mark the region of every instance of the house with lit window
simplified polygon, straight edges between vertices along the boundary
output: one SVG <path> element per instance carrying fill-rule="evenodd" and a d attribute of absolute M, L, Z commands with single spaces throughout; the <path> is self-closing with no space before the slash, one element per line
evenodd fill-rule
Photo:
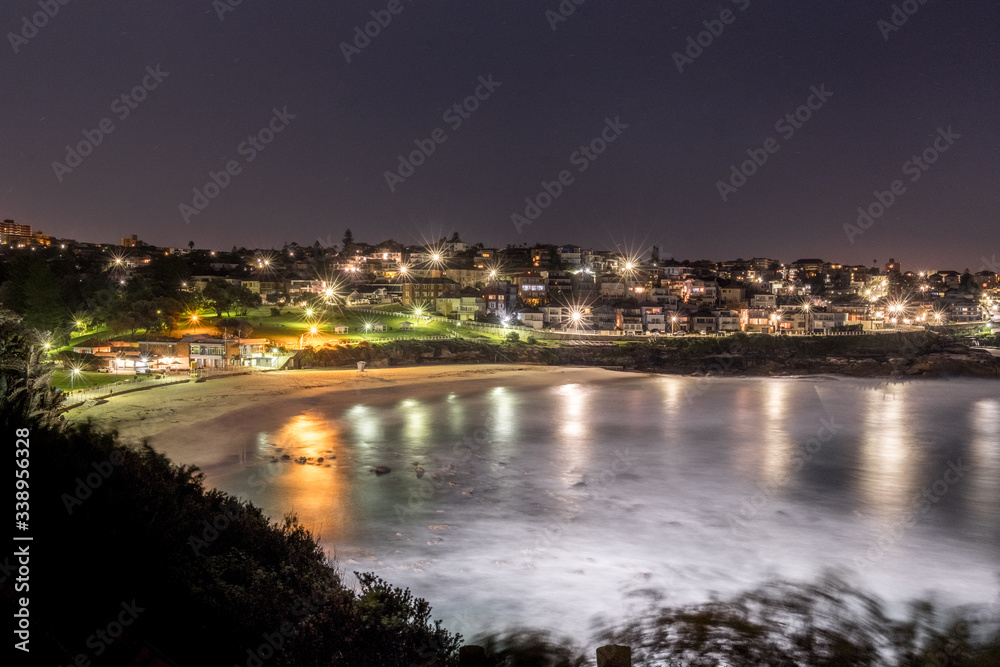
<path fill-rule="evenodd" d="M 182 354 L 186 346 L 190 369 L 207 368 L 222 369 L 238 363 L 240 353 L 238 339 L 224 339 L 212 336 L 191 334 L 183 336 L 178 345 L 178 352 Z"/>
<path fill-rule="evenodd" d="M 514 283 L 517 288 L 517 292 L 518 296 L 522 302 L 530 306 L 539 306 L 547 300 L 547 278 L 543 277 L 540 273 L 531 272 L 514 275 Z"/>
<path fill-rule="evenodd" d="M 642 316 L 642 322 L 644 329 L 648 332 L 661 332 L 666 331 L 666 316 L 662 307 L 658 306 L 644 306 L 640 308 Z"/>
<path fill-rule="evenodd" d="M 756 308 L 751 308 L 744 311 L 743 322 L 743 330 L 748 333 L 772 333 L 772 326 L 775 320 L 773 313 L 770 309 Z"/>
<path fill-rule="evenodd" d="M 402 284 L 402 305 L 409 307 L 428 307 L 432 311 L 437 312 L 441 310 L 438 303 L 439 298 L 452 296 L 459 293 L 461 286 L 458 282 L 441 276 L 439 271 L 433 271 L 430 277 L 413 277 Z"/>
<path fill-rule="evenodd" d="M 472 288 L 463 288 L 458 294 L 438 298 L 439 310 L 444 316 L 462 321 L 476 320 L 477 316 L 486 314 L 486 300 L 480 292 Z"/>
<path fill-rule="evenodd" d="M 848 317 L 846 313 L 838 312 L 825 312 L 814 310 L 807 312 L 807 332 L 822 334 L 828 333 L 835 329 L 841 328 L 847 325 L 848 321 Z"/>
<path fill-rule="evenodd" d="M 703 333 L 701 334 L 715 333 L 718 329 L 718 320 L 716 316 L 710 312 L 699 311 L 691 315 L 688 319 L 687 331 L 694 333 Z"/>

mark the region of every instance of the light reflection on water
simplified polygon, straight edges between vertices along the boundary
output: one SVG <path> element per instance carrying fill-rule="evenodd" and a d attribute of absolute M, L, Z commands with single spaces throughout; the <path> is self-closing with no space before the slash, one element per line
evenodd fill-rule
<path fill-rule="evenodd" d="M 997 506 L 1000 495 L 1000 435 L 1000 398 L 977 400 L 970 411 L 973 424 L 973 436 L 969 456 L 971 468 L 971 484 L 970 502 L 976 513 L 985 514 Z"/>
<path fill-rule="evenodd" d="M 899 602 L 935 588 L 953 602 L 983 601 L 995 587 L 1000 563 L 1000 390 L 995 382 L 970 381 L 908 383 L 888 394 L 853 381 L 697 379 L 617 375 L 597 384 L 555 382 L 547 388 L 497 386 L 480 392 L 357 403 L 353 394 L 339 402 L 307 406 L 288 401 L 198 426 L 198 437 L 217 444 L 206 463 L 207 483 L 250 498 L 275 518 L 293 510 L 351 570 L 371 570 L 429 600 L 453 630 L 471 634 L 503 619 L 585 636 L 591 616 L 624 614 L 631 592 L 656 587 L 672 602 L 703 601 L 712 590 L 727 595 L 772 577 L 811 578 L 824 566 L 850 568 L 882 533 L 909 513 L 923 488 L 941 476 L 949 460 L 966 459 L 971 472 L 893 543 L 862 577 L 876 592 Z M 801 464 L 805 445 L 832 418 L 838 431 Z M 337 456 L 321 465 L 269 461 L 275 443 L 293 458 Z M 746 525 L 734 531 L 731 519 L 748 501 L 756 509 Z M 165 454 L 186 437 L 181 429 L 154 442 Z M 391 474 L 378 477 L 369 471 L 375 465 L 391 466 Z M 418 462 L 427 472 L 419 478 L 413 464 Z M 266 474 L 266 485 L 250 483 Z"/>
<path fill-rule="evenodd" d="M 877 392 L 867 392 L 864 417 L 865 425 L 861 467 L 862 493 L 869 511 L 885 516 L 898 516 L 911 509 L 917 496 L 916 489 L 915 465 L 919 457 L 915 450 L 919 444 L 912 429 L 919 424 L 907 414 L 907 394 L 913 387 L 905 385 L 893 395 L 887 396 Z"/>

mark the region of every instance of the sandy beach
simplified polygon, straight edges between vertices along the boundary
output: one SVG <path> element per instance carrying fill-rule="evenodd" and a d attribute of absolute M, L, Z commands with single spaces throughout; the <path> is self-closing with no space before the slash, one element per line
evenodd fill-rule
<path fill-rule="evenodd" d="M 215 379 L 200 383 L 180 384 L 117 396 L 103 402 L 91 402 L 67 411 L 66 418 L 71 423 L 92 421 L 102 426 L 116 429 L 127 442 L 138 442 L 178 427 L 188 427 L 266 402 L 311 397 L 322 394 L 341 394 L 333 397 L 346 403 L 392 400 L 402 397 L 422 398 L 459 388 L 470 389 L 476 384 L 515 383 L 520 387 L 548 384 L 558 375 L 570 376 L 567 381 L 584 382 L 610 377 L 613 372 L 591 368 L 555 367 L 546 366 L 489 364 L 485 365 L 428 365 L 370 370 L 361 375 L 355 370 L 328 369 L 280 371 Z"/>

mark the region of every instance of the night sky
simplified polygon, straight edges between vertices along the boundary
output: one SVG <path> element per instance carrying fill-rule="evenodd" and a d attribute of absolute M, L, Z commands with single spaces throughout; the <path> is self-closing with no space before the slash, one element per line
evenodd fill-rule
<path fill-rule="evenodd" d="M 994 0 L 911 0 L 897 5 L 906 22 L 890 32 L 893 2 L 720 0 L 704 1 L 564 0 L 576 12 L 557 22 L 560 0 L 315 2 L 176 0 L 69 0 L 36 30 L 21 21 L 40 11 L 37 0 L 6 0 L 0 12 L 0 215 L 57 236 L 108 242 L 134 232 L 151 244 L 211 248 L 282 246 L 284 242 L 339 244 L 347 226 L 358 240 L 415 243 L 452 233 L 491 245 L 551 242 L 602 248 L 660 246 L 662 257 L 728 259 L 766 255 L 786 262 L 806 257 L 865 264 L 895 256 L 908 269 L 976 269 L 1000 257 L 1000 4 Z M 572 180 L 532 223 L 517 228 L 511 218 L 565 169 Z M 386 174 L 436 130 L 443 140 L 406 181 L 387 184 Z M 767 162 L 724 200 L 717 184 L 773 137 Z M 898 179 L 898 194 L 883 216 L 850 238 L 844 227 Z M 231 162 L 237 173 L 189 222 L 179 209 Z M 76 146 L 105 119 L 115 128 L 74 169 L 68 166 L 66 145 Z M 343 48 L 374 11 L 392 20 L 347 62 Z M 808 101 L 813 88 L 832 93 L 793 134 L 775 123 Z M 602 134 L 608 119 L 619 122 L 614 141 L 593 162 L 573 153 Z M 676 59 L 707 26 L 723 32 L 679 70 Z M 904 166 L 950 129 L 951 138 L 926 171 Z M 271 123 L 282 129 L 261 152 L 241 144 Z M 484 99 L 457 127 L 453 107 L 478 90 Z M 145 81 L 153 89 L 131 108 L 119 98 Z M 479 78 L 500 83 L 489 93 Z M 295 116 L 273 121 L 275 110 Z"/>

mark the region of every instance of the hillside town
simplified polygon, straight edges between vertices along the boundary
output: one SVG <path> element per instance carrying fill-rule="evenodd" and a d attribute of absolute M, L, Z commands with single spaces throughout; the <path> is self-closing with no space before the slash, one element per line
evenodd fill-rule
<path fill-rule="evenodd" d="M 456 326 L 501 335 L 509 330 L 560 339 L 731 334 L 847 335 L 982 323 L 985 330 L 1000 331 L 1000 277 L 993 266 L 976 270 L 936 267 L 914 270 L 891 258 L 868 266 L 843 264 L 818 258 L 800 258 L 789 262 L 763 257 L 691 261 L 662 256 L 658 247 L 624 251 L 546 244 L 491 247 L 461 240 L 459 233 L 417 246 L 389 240 L 374 244 L 359 240 L 347 229 L 340 245 L 287 243 L 280 249 L 213 249 L 153 246 L 132 235 L 112 244 L 56 239 L 6 219 L 0 232 L 3 267 L 0 303 L 40 329 L 73 341 L 73 351 L 106 360 L 109 370 L 144 371 L 152 358 L 165 371 L 233 364 L 273 366 L 287 350 L 345 340 L 360 333 L 377 336 L 391 330 L 411 333 L 424 321 L 450 324 L 428 333 L 452 332 Z M 292 314 L 286 336 L 262 335 L 268 319 Z"/>

